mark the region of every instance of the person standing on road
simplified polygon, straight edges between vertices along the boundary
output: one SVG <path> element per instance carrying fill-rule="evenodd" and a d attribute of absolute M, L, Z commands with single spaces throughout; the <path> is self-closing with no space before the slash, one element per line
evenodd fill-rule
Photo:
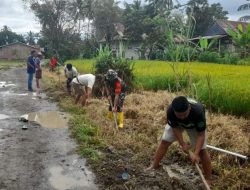
<path fill-rule="evenodd" d="M 109 104 L 109 107 L 108 118 L 112 119 L 113 115 L 112 111 L 113 112 L 117 112 L 119 128 L 123 128 L 124 117 L 123 110 L 123 105 L 125 98 L 126 86 L 124 82 L 121 78 L 118 77 L 117 72 L 111 69 L 109 69 L 105 75 L 105 85 L 108 98 L 110 106 Z"/>
<path fill-rule="evenodd" d="M 35 50 L 32 50 L 31 53 L 32 54 L 28 57 L 27 62 L 27 66 L 28 82 L 28 89 L 29 91 L 33 91 L 32 85 L 33 77 L 33 76 L 35 72 L 35 62 L 36 54 L 37 54 Z"/>
<path fill-rule="evenodd" d="M 194 153 L 190 154 L 190 158 L 193 163 L 197 163 L 201 160 L 206 180 L 209 185 L 211 185 L 211 175 L 212 169 L 210 156 L 206 148 L 206 127 L 205 110 L 203 105 L 193 100 L 190 100 L 183 96 L 178 96 L 173 100 L 171 105 L 167 108 L 167 124 L 164 131 L 161 142 L 155 154 L 154 160 L 150 167 L 145 170 L 156 169 L 159 167 L 160 162 L 166 153 L 169 147 L 174 141 L 178 141 L 183 151 L 188 154 L 190 146 L 184 141 L 182 132 L 185 130 L 189 137 L 191 144 L 194 149 Z"/>
<path fill-rule="evenodd" d="M 73 65 L 69 63 L 64 67 L 64 73 L 66 78 L 67 78 L 66 82 L 66 86 L 68 94 L 71 95 L 72 87 L 71 83 L 72 83 L 73 78 L 77 77 L 78 73 L 75 67 L 71 66 Z"/>
<path fill-rule="evenodd" d="M 41 66 L 42 54 L 43 53 L 39 52 L 38 51 L 37 56 L 35 60 L 35 64 L 36 72 L 35 70 L 36 85 L 37 89 L 36 90 L 39 95 L 40 91 L 40 83 L 39 81 L 42 77 L 42 70 Z"/>

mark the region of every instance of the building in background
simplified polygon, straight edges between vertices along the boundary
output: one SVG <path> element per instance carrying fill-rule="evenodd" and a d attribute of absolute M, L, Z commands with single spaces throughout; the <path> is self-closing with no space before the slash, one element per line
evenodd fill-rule
<path fill-rule="evenodd" d="M 32 50 L 38 51 L 42 51 L 40 47 L 40 46 L 35 45 L 35 46 L 28 45 L 20 42 L 15 42 L 13 43 L 1 46 L 0 47 L 0 60 L 26 60 Z"/>

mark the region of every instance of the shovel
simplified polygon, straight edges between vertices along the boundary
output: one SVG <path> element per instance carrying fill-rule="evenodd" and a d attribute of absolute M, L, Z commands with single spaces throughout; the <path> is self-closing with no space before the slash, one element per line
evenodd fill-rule
<path fill-rule="evenodd" d="M 114 112 L 113 111 L 113 107 L 112 100 L 109 100 L 109 102 L 111 106 L 113 116 L 116 128 L 117 130 L 118 128 L 118 126 L 116 116 Z"/>
<path fill-rule="evenodd" d="M 203 175 L 203 174 L 198 164 L 196 163 L 195 162 L 195 166 L 203 182 L 206 189 L 207 190 L 211 190 L 210 187 L 207 182 L 204 176 Z M 194 152 L 189 151 L 189 152 L 190 157 L 193 153 Z"/>

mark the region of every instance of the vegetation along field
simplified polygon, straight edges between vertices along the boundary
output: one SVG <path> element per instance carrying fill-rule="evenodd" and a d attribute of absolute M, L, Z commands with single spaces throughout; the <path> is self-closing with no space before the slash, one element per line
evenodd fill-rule
<path fill-rule="evenodd" d="M 191 165 L 190 161 L 184 153 L 179 149 L 177 143 L 172 147 L 162 162 L 162 166 L 159 170 L 145 173 L 144 169 L 149 166 L 162 134 L 166 120 L 166 108 L 170 103 L 176 94 L 160 90 L 158 92 L 138 90 L 127 95 L 124 109 L 125 119 L 125 126 L 123 130 L 115 131 L 114 121 L 106 119 L 108 103 L 106 99 L 92 99 L 90 105 L 83 107 L 74 104 L 74 98 L 67 96 L 65 88 L 65 83 L 63 79 L 63 73 L 59 76 L 53 73 L 45 72 L 44 80 L 48 94 L 58 101 L 63 110 L 69 112 L 72 116 L 70 123 L 72 134 L 77 140 L 79 147 L 79 153 L 84 156 L 89 158 L 88 162 L 95 173 L 97 177 L 97 181 L 100 185 L 101 189 L 118 190 L 136 189 L 143 190 L 155 189 L 162 190 L 172 190 L 176 189 L 191 190 L 203 189 L 201 181 L 198 174 Z M 237 152 L 244 155 L 249 155 L 249 120 L 230 115 L 214 114 L 209 113 L 207 117 L 208 133 L 208 143 L 210 145 Z M 230 189 L 249 189 L 249 164 L 243 160 L 238 159 L 232 156 L 215 151 L 209 150 L 212 156 L 213 174 L 213 185 L 212 189 L 219 190 Z M 126 167 L 129 174 L 129 180 L 125 181 L 121 180 L 121 175 Z M 89 70 L 81 70 L 82 73 L 90 72 L 91 64 L 83 64 Z"/>
<path fill-rule="evenodd" d="M 12 67 L 23 66 L 25 63 L 25 61 L 6 61 L 0 60 L 0 70 L 3 69 L 7 69 Z"/>
<path fill-rule="evenodd" d="M 175 91 L 176 88 L 181 89 L 185 88 L 185 93 L 201 101 L 208 106 L 207 107 L 220 112 L 238 115 L 250 116 L 250 67 L 242 65 L 227 65 L 223 64 L 201 63 L 197 62 L 191 63 L 178 63 L 159 61 L 135 61 L 134 66 L 135 84 L 137 89 L 154 90 L 164 90 Z M 94 60 L 70 60 L 71 63 L 76 66 L 79 71 L 83 73 L 90 72 L 94 72 L 93 66 L 94 64 Z"/>

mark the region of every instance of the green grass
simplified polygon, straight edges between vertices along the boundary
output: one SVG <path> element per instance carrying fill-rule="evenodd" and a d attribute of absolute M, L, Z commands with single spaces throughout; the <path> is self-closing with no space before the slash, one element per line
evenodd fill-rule
<path fill-rule="evenodd" d="M 27 63 L 24 61 L 10 61 L 0 60 L 0 70 L 3 69 L 7 69 L 13 67 L 18 67 L 23 66 Z"/>
<path fill-rule="evenodd" d="M 67 112 L 71 114 L 73 116 L 72 117 L 69 122 L 69 125 L 71 128 L 72 135 L 75 137 L 79 145 L 79 153 L 84 156 L 89 158 L 92 160 L 97 160 L 102 158 L 102 154 L 100 156 L 97 150 L 105 146 L 104 141 L 100 139 L 98 135 L 99 131 L 98 127 L 93 125 L 92 122 L 85 118 L 86 109 L 82 108 L 83 107 L 79 108 L 79 107 L 72 103 L 72 99 L 68 97 L 64 97 L 60 102 L 59 105 L 62 110 Z"/>
<path fill-rule="evenodd" d="M 180 85 L 179 88 L 183 89 L 189 86 L 191 90 L 185 90 L 186 94 L 196 96 L 194 97 L 208 105 L 213 109 L 220 112 L 233 114 L 241 116 L 242 115 L 249 117 L 250 115 L 250 66 L 242 65 L 234 65 L 218 64 L 194 62 L 192 63 L 176 63 L 176 71 L 174 74 L 172 65 L 175 63 L 160 61 L 151 61 L 139 60 L 135 62 L 134 72 L 135 76 L 135 86 L 138 88 L 142 88 L 146 90 L 176 90 L 176 76 L 179 76 L 178 80 Z M 70 62 L 82 73 L 94 72 L 93 68 L 94 60 L 71 60 Z M 207 77 L 210 76 L 211 89 L 209 91 Z"/>

